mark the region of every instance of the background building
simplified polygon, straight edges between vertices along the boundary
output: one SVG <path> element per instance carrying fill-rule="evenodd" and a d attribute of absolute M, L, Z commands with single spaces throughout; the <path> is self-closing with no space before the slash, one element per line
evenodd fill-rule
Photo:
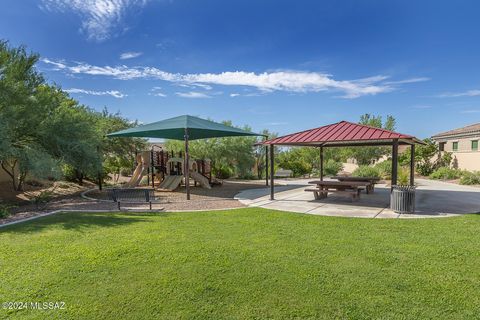
<path fill-rule="evenodd" d="M 480 131 L 480 123 L 479 123 L 433 135 L 432 139 L 439 145 L 440 152 L 446 151 L 451 152 L 453 157 L 457 159 L 459 168 L 471 171 L 480 171 L 480 153 L 479 149 Z"/>

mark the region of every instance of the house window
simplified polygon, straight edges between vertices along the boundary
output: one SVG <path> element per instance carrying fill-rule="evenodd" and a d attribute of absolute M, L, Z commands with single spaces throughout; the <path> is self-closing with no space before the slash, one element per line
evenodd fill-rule
<path fill-rule="evenodd" d="M 471 147 L 472 151 L 477 151 L 478 149 L 478 140 L 472 140 L 471 143 Z"/>
<path fill-rule="evenodd" d="M 452 150 L 454 151 L 458 151 L 458 142 L 452 142 Z"/>
<path fill-rule="evenodd" d="M 445 151 L 445 142 L 440 142 L 439 145 L 439 151 L 441 152 Z"/>

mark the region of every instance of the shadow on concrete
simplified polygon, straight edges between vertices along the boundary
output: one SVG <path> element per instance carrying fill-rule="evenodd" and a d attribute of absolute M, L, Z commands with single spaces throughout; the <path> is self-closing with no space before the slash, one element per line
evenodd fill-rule
<path fill-rule="evenodd" d="M 463 214 L 480 213 L 480 191 L 470 190 L 454 190 L 436 189 L 430 186 L 423 186 L 416 190 L 416 214 L 421 215 Z M 314 200 L 311 193 L 304 192 L 305 187 L 303 184 L 275 187 L 275 196 L 276 202 L 295 203 L 296 206 L 301 206 L 302 202 L 306 204 L 329 204 L 342 206 L 342 208 L 350 207 L 389 208 L 390 202 L 390 188 L 383 186 L 378 186 L 373 194 L 366 194 L 363 191 L 359 201 L 353 201 L 348 197 L 333 194 L 329 194 L 328 198 L 319 200 Z M 270 194 L 270 189 L 255 190 L 247 190 L 238 195 L 238 198 L 254 201 Z M 297 188 L 299 192 L 291 192 L 282 194 L 282 192 L 292 190 Z"/>

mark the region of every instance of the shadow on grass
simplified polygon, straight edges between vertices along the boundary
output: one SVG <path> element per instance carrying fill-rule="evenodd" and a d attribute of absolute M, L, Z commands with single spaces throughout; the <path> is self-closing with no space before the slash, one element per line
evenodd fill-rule
<path fill-rule="evenodd" d="M 65 230 L 71 230 L 79 232 L 88 232 L 91 228 L 104 227 L 108 228 L 113 227 L 128 225 L 141 222 L 150 222 L 154 221 L 146 217 L 160 217 L 164 218 L 171 214 L 165 212 L 159 213 L 142 212 L 142 213 L 125 212 L 115 213 L 86 213 L 64 212 L 65 213 L 60 213 L 5 227 L 0 229 L 0 233 L 34 233 L 42 231 L 46 229 L 56 229 L 61 228 Z"/>

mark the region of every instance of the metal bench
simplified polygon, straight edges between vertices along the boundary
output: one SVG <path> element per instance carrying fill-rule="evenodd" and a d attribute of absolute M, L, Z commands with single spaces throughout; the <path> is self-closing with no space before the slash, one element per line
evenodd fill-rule
<path fill-rule="evenodd" d="M 119 189 L 121 188 L 112 188 L 107 190 L 107 194 L 109 199 L 117 203 L 119 211 L 121 206 L 121 202 L 132 203 L 149 203 L 149 209 L 152 210 L 152 201 L 155 201 L 154 190 L 152 189 L 125 188 Z"/>
<path fill-rule="evenodd" d="M 274 177 L 284 178 L 288 178 L 292 176 L 293 175 L 293 171 L 292 170 L 280 169 L 278 170 L 276 170 L 274 174 L 276 176 Z"/>

